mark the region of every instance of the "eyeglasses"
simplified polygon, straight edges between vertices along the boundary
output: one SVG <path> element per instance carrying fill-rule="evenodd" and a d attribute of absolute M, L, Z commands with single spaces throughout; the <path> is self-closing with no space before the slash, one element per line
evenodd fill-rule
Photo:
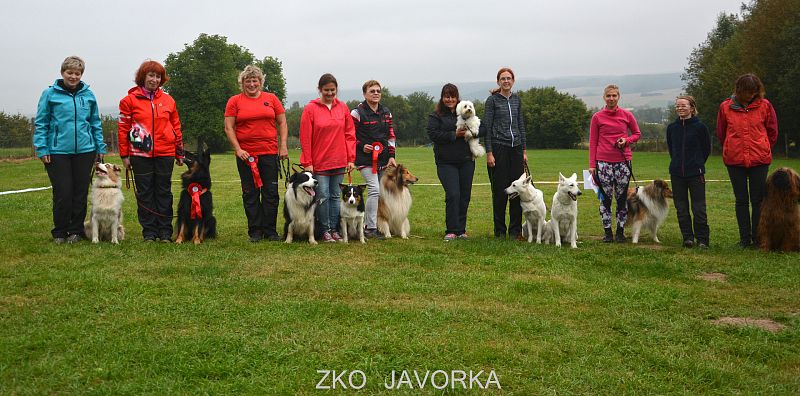
<path fill-rule="evenodd" d="M 367 91 L 367 93 L 372 94 L 381 94 L 381 90 L 371 90 Z"/>
<path fill-rule="evenodd" d="M 503 81 L 513 81 L 513 78 L 511 77 L 502 77 L 498 80 Z"/>

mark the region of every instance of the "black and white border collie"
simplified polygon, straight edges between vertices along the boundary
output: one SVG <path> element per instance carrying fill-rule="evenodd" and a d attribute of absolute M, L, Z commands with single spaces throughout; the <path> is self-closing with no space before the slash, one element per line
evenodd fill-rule
<path fill-rule="evenodd" d="M 315 223 L 314 214 L 318 203 L 315 196 L 315 188 L 318 183 L 310 172 L 299 172 L 290 176 L 288 181 L 290 184 L 285 194 L 284 201 L 284 217 L 285 221 L 284 228 L 285 243 L 291 243 L 295 237 L 307 237 L 309 243 L 313 245 L 317 244 L 314 235 L 314 229 Z"/>
<path fill-rule="evenodd" d="M 364 232 L 364 224 L 365 208 L 363 196 L 366 185 L 350 185 L 340 184 L 341 191 L 340 214 L 340 229 L 343 243 L 348 243 L 350 238 L 357 239 L 362 243 L 366 243 Z"/>

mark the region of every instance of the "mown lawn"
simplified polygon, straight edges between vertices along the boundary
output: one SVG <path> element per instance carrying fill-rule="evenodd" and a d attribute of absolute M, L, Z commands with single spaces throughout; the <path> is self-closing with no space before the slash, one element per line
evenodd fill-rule
<path fill-rule="evenodd" d="M 393 370 L 495 371 L 502 388 L 477 391 L 508 394 L 800 394 L 800 255 L 739 250 L 732 191 L 728 182 L 708 182 L 708 199 L 712 249 L 705 251 L 683 249 L 673 209 L 660 234 L 661 246 L 652 245 L 648 236 L 640 246 L 599 243 L 601 230 L 595 194 L 588 192 L 580 198 L 579 245 L 577 250 L 491 239 L 491 208 L 484 159 L 477 166 L 468 229 L 472 240 L 443 243 L 444 204 L 430 148 L 399 149 L 398 156 L 421 180 L 413 189 L 412 238 L 347 245 L 248 243 L 233 155 L 215 155 L 213 165 L 214 191 L 220 238 L 198 246 L 142 243 L 132 193 L 126 190 L 125 214 L 128 237 L 120 246 L 81 244 L 56 246 L 49 240 L 51 191 L 0 196 L 0 394 L 315 394 L 320 370 L 363 370 L 368 381 L 361 394 L 443 393 L 429 384 L 423 389 L 385 390 L 383 383 Z M 549 209 L 558 173 L 578 173 L 587 166 L 586 151 L 530 151 L 529 157 L 537 186 L 544 190 Z M 33 160 L 0 163 L 0 191 L 50 185 L 40 162 Z M 668 155 L 661 153 L 636 153 L 633 169 L 640 180 L 667 176 Z M 786 327 L 775 333 L 756 328 L 712 325 L 711 320 L 727 316 L 770 319 Z M 719 157 L 710 158 L 708 180 L 728 179 Z M 728 275 L 727 282 L 708 282 L 697 277 L 711 271 Z M 800 162 L 777 159 L 774 165 L 800 168 Z M 464 393 L 459 384 L 445 393 Z"/>

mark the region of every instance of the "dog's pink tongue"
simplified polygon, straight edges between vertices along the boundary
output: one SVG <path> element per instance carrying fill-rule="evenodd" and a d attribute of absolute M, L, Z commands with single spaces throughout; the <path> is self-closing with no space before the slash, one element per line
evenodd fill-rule
<path fill-rule="evenodd" d="M 308 187 L 304 187 L 305 191 L 311 196 L 315 196 L 315 190 L 312 188 Z"/>

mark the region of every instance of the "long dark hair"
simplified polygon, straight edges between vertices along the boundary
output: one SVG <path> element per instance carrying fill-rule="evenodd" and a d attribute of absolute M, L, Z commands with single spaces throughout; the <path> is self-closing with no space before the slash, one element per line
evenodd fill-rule
<path fill-rule="evenodd" d="M 734 94 L 738 103 L 745 104 L 745 105 L 749 102 L 753 101 L 757 98 L 763 98 L 765 95 L 765 89 L 763 83 L 755 74 L 749 73 L 741 76 L 736 80 Z"/>
<path fill-rule="evenodd" d="M 445 96 L 454 97 L 457 99 L 457 103 L 460 99 L 458 89 L 453 83 L 448 83 L 443 86 L 440 96 L 440 99 L 436 106 L 435 111 L 440 116 L 446 113 L 444 111 L 453 112 L 444 104 L 443 99 Z"/>

